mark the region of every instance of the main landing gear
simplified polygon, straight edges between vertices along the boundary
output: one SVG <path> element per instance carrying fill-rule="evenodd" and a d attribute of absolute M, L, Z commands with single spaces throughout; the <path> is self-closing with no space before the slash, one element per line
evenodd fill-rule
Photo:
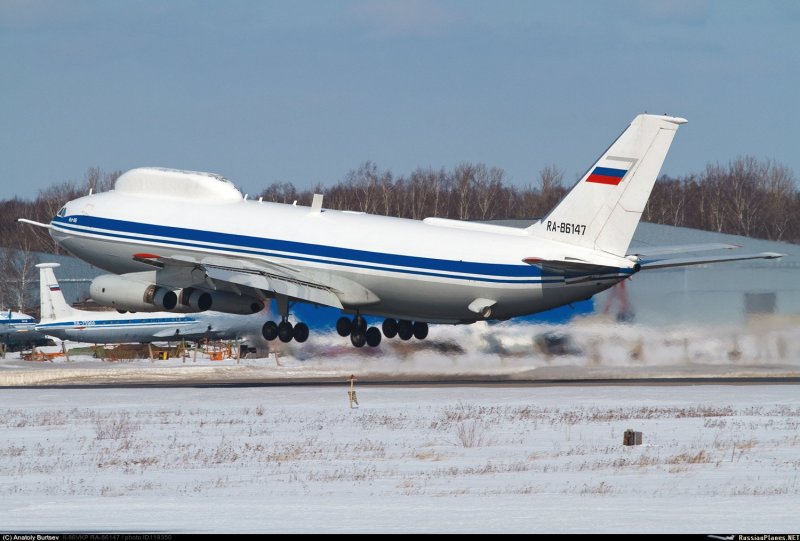
<path fill-rule="evenodd" d="M 262 334 L 266 340 L 271 341 L 277 338 L 282 342 L 287 343 L 294 340 L 299 343 L 303 343 L 308 339 L 309 333 L 309 327 L 304 323 L 300 322 L 294 325 L 289 322 L 288 318 L 290 303 L 288 297 L 282 296 L 277 296 L 278 312 L 282 315 L 280 324 L 277 324 L 273 321 L 267 321 L 262 328 Z"/>
<path fill-rule="evenodd" d="M 304 323 L 300 322 L 294 325 L 291 324 L 285 316 L 279 325 L 272 321 L 267 321 L 262 328 L 262 334 L 266 340 L 271 341 L 277 338 L 282 342 L 287 343 L 294 339 L 297 343 L 302 343 L 306 341 L 309 335 L 309 327 Z"/>
<path fill-rule="evenodd" d="M 346 317 L 339 318 L 336 324 L 336 329 L 339 335 L 344 337 L 350 335 L 351 343 L 356 347 L 362 347 L 366 344 L 373 348 L 381 343 L 381 331 L 376 327 L 368 327 L 365 319 L 358 314 L 352 320 Z M 426 338 L 428 334 L 428 324 L 424 322 L 413 322 L 406 320 L 398 321 L 390 318 L 385 320 L 382 325 L 383 336 L 390 339 L 398 335 L 402 340 L 409 340 L 412 336 L 420 340 Z"/>

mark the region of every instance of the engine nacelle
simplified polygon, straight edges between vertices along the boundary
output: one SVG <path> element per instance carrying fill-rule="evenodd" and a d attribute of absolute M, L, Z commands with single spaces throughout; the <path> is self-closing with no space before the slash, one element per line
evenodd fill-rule
<path fill-rule="evenodd" d="M 181 310 L 200 312 L 210 309 L 213 303 L 213 300 L 210 293 L 193 288 L 185 288 L 180 291 L 178 307 Z"/>
<path fill-rule="evenodd" d="M 262 302 L 253 297 L 242 295 L 238 295 L 231 292 L 217 291 L 203 292 L 203 293 L 210 296 L 211 301 L 210 310 L 233 314 L 248 315 L 259 312 L 263 307 Z"/>
<path fill-rule="evenodd" d="M 90 295 L 98 304 L 115 308 L 119 310 L 150 312 L 155 311 L 172 310 L 177 306 L 178 296 L 174 291 L 154 284 L 149 284 L 133 280 L 117 275 L 100 275 L 92 281 L 90 287 Z"/>
<path fill-rule="evenodd" d="M 125 275 L 101 275 L 94 279 L 90 286 L 91 297 L 100 305 L 112 307 L 120 310 L 137 312 L 171 311 L 186 313 L 200 312 L 210 310 L 234 314 L 247 315 L 259 312 L 264 305 L 254 297 L 222 291 L 206 291 L 194 288 L 186 288 L 177 291 L 155 284 L 143 282 L 125 277 Z"/>

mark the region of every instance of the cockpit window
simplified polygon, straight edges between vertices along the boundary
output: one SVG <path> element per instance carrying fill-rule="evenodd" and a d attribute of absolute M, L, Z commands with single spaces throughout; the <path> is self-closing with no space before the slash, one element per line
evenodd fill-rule
<path fill-rule="evenodd" d="M 66 207 L 62 207 L 57 213 L 57 216 L 62 217 L 64 217 L 66 214 Z"/>

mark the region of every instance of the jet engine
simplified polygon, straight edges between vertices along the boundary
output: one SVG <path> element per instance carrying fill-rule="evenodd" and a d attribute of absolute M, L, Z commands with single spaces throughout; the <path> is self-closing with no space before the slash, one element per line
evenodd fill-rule
<path fill-rule="evenodd" d="M 177 309 L 182 310 L 187 309 L 191 311 L 200 311 L 211 310 L 233 314 L 246 315 L 252 314 L 261 310 L 263 306 L 259 300 L 253 297 L 245 295 L 239 295 L 231 292 L 219 291 L 206 291 L 193 288 L 185 288 L 181 292 Z"/>
<path fill-rule="evenodd" d="M 133 280 L 117 275 L 102 275 L 95 278 L 90 284 L 90 296 L 99 304 L 120 310 L 150 312 L 157 311 L 171 311 L 178 305 L 178 297 L 175 291 L 155 284 L 150 284 Z"/>
<path fill-rule="evenodd" d="M 159 285 L 131 279 L 123 275 L 101 275 L 94 279 L 90 286 L 90 295 L 98 304 L 115 308 L 120 311 L 146 312 L 167 311 L 186 313 L 200 312 L 211 310 L 233 314 L 248 315 L 260 311 L 264 305 L 256 297 L 223 291 L 207 291 L 195 288 L 186 288 L 175 290 Z"/>

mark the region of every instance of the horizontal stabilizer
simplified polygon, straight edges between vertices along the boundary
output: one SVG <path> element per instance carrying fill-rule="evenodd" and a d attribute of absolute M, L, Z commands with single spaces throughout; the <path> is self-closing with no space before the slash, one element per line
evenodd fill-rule
<path fill-rule="evenodd" d="M 642 256 L 651 256 L 668 254 L 700 252 L 704 251 L 723 250 L 736 249 L 741 247 L 740 245 L 720 243 L 707 243 L 705 244 L 694 244 L 680 245 L 660 246 L 633 248 L 629 248 L 629 255 Z"/>
<path fill-rule="evenodd" d="M 641 270 L 649 270 L 675 267 L 696 265 L 743 260 L 766 259 L 777 259 L 787 255 L 773 252 L 765 252 L 757 254 L 746 254 L 726 256 L 711 256 L 695 258 L 688 257 L 684 258 L 645 260 L 640 261 Z"/>

